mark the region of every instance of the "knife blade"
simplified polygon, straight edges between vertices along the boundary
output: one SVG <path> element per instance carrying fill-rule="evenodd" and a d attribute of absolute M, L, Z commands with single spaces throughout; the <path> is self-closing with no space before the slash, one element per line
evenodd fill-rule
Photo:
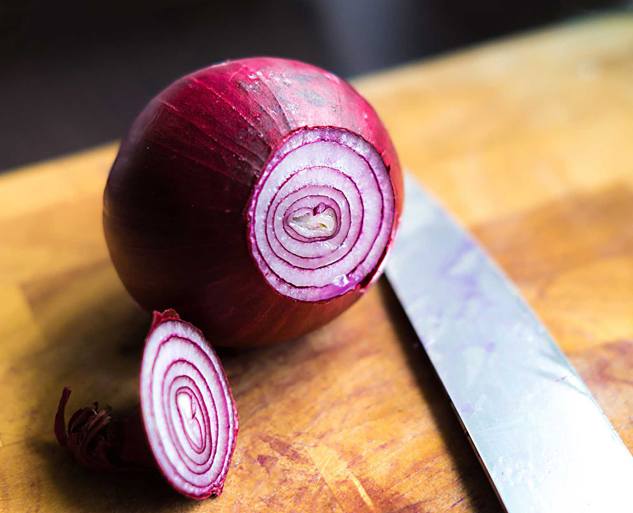
<path fill-rule="evenodd" d="M 399 233 L 386 267 L 387 277 L 430 359 L 477 454 L 503 506 L 510 513 L 537 512 L 598 512 L 633 511 L 630 489 L 633 485 L 633 458 L 570 363 L 516 289 L 482 248 L 441 206 L 410 177 L 405 177 L 406 199 Z"/>

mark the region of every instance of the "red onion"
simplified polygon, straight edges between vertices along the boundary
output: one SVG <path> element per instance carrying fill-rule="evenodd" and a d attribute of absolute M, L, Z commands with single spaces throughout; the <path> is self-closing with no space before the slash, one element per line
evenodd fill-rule
<path fill-rule="evenodd" d="M 402 175 L 394 147 L 375 111 L 350 85 L 328 72 L 306 64 L 281 59 L 255 58 L 219 64 L 184 77 L 159 94 L 139 116 L 121 147 L 106 186 L 104 202 L 104 228 L 112 260 L 126 288 L 145 309 L 174 307 L 222 345 L 262 345 L 292 339 L 329 321 L 351 305 L 380 274 L 399 219 L 403 198 Z"/>
<path fill-rule="evenodd" d="M 79 463 L 91 469 L 117 471 L 159 469 L 174 488 L 186 496 L 198 499 L 221 494 L 236 440 L 238 429 L 238 415 L 223 368 L 214 351 L 197 328 L 181 320 L 174 310 L 168 310 L 162 314 L 156 313 L 145 344 L 140 379 L 140 405 L 127 414 L 112 418 L 110 406 L 100 411 L 97 404 L 77 410 L 65 426 L 65 410 L 70 394 L 68 386 L 64 389 L 55 421 L 55 434 L 60 444 L 71 451 Z"/>

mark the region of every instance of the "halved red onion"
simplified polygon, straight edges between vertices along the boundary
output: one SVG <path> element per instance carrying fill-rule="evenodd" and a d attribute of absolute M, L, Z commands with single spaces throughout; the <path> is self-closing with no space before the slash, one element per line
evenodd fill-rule
<path fill-rule="evenodd" d="M 117 471 L 159 469 L 174 488 L 188 497 L 199 499 L 221 494 L 235 445 L 239 425 L 237 412 L 224 371 L 214 351 L 198 329 L 180 319 L 174 310 L 169 310 L 159 315 L 157 311 L 145 344 L 140 380 L 140 406 L 127 413 L 112 417 L 110 406 L 100 411 L 97 404 L 77 410 L 66 426 L 64 417 L 71 390 L 67 386 L 63 391 L 55 421 L 55 434 L 60 444 L 71 451 L 79 463 L 91 469 Z"/>
<path fill-rule="evenodd" d="M 228 345 L 265 345 L 294 338 L 330 321 L 357 300 L 380 273 L 396 231 L 403 200 L 402 176 L 396 153 L 385 128 L 370 105 L 345 81 L 314 66 L 282 59 L 256 58 L 222 63 L 184 77 L 159 94 L 140 115 L 122 145 L 106 186 L 104 201 L 104 229 L 112 260 L 126 288 L 142 306 L 153 311 L 174 307 L 220 344 Z"/>

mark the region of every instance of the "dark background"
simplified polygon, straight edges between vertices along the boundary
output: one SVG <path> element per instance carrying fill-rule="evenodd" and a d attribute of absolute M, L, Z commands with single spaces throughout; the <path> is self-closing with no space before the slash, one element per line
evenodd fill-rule
<path fill-rule="evenodd" d="M 241 1 L 157 0 L 150 1 L 112 0 L 100 3 L 88 0 L 0 0 L 0 170 L 95 145 L 121 137 L 140 110 L 155 94 L 179 76 L 221 60 L 256 55 L 282 56 L 307 61 L 347 77 L 446 51 L 521 30 L 606 9 L 631 7 L 630 0 L 321 0 L 245 0 Z"/>

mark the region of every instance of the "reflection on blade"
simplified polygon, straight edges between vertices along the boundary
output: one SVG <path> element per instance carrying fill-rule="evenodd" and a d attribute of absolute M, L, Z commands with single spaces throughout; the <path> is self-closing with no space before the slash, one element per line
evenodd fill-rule
<path fill-rule="evenodd" d="M 575 371 L 546 330 L 509 281 L 469 235 L 411 179 L 407 177 L 405 206 L 400 232 L 387 266 L 387 276 L 433 364 L 503 504 L 509 512 L 561 513 L 633 511 L 633 502 L 629 490 L 633 485 L 633 459 Z"/>

